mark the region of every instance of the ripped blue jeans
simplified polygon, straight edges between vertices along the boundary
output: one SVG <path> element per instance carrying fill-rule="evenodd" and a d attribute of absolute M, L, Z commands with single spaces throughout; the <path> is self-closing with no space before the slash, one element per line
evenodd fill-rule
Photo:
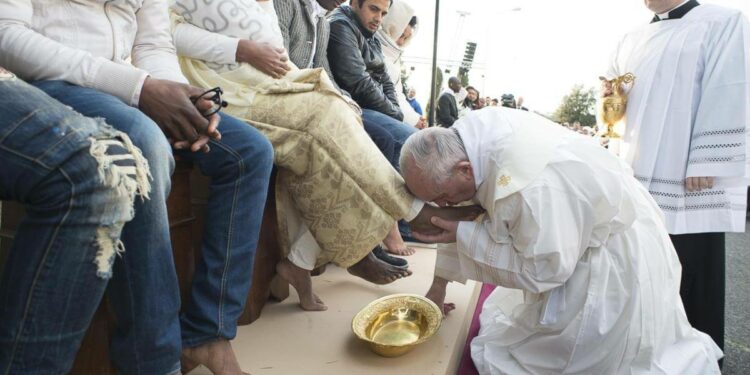
<path fill-rule="evenodd" d="M 124 223 L 132 219 L 134 200 L 145 199 L 149 192 L 148 169 L 147 163 L 125 134 L 114 130 L 102 121 L 84 117 L 35 88 L 7 74 L 0 76 L 0 199 L 18 201 L 26 206 L 27 214 L 17 231 L 16 236 L 0 278 L 0 374 L 54 374 L 67 373 L 72 365 L 75 355 L 112 274 L 112 265 L 118 251 L 123 249 L 120 237 Z"/>

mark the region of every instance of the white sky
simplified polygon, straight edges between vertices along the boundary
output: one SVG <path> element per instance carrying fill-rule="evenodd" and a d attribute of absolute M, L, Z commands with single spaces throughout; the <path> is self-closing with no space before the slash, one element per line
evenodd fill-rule
<path fill-rule="evenodd" d="M 473 68 L 470 72 L 470 83 L 477 88 L 482 96 L 500 97 L 503 93 L 512 93 L 525 98 L 525 107 L 548 114 L 556 109 L 564 95 L 576 84 L 598 87 L 598 78 L 606 69 L 610 55 L 621 36 L 636 27 L 649 21 L 653 15 L 646 8 L 642 0 L 441 0 L 438 54 L 438 65 L 443 69 L 450 67 L 452 76 L 456 74 L 458 63 L 463 57 L 466 41 L 478 42 Z M 419 101 L 424 105 L 429 95 L 435 0 L 406 0 L 415 8 L 419 21 L 419 30 L 404 56 L 406 70 L 415 67 L 408 83 L 416 88 Z M 722 5 L 742 10 L 750 18 L 750 0 L 704 0 L 700 3 Z M 461 23 L 458 11 L 471 12 Z"/>

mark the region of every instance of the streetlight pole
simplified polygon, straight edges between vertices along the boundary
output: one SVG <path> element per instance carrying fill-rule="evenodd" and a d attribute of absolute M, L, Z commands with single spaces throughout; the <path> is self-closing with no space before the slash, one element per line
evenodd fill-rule
<path fill-rule="evenodd" d="M 435 122 L 436 100 L 437 92 L 436 94 L 437 65 L 437 55 L 438 35 L 438 31 L 440 0 L 435 0 L 435 16 L 434 35 L 433 52 L 432 61 L 431 80 L 429 108 L 428 120 L 429 126 L 434 126 Z"/>

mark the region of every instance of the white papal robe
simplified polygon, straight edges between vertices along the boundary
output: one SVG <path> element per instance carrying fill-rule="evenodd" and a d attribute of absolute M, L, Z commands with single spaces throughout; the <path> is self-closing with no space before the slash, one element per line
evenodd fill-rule
<path fill-rule="evenodd" d="M 463 141 L 475 175 L 478 190 L 474 200 L 487 210 L 484 220 L 459 223 L 456 245 L 440 248 L 436 270 L 437 276 L 460 282 L 470 279 L 523 290 L 526 302 L 514 308 L 512 316 L 506 316 L 490 301 L 482 312 L 480 333 L 471 343 L 472 358 L 481 374 L 647 374 L 719 374 L 717 361 L 723 354 L 710 337 L 692 328 L 687 321 L 678 292 L 681 268 L 664 226 L 662 214 L 650 195 L 632 175 L 630 168 L 591 139 L 569 131 L 535 114 L 511 109 L 489 108 L 473 112 L 453 124 Z"/>
<path fill-rule="evenodd" d="M 637 78 L 628 93 L 629 99 L 625 119 L 621 155 L 632 167 L 636 177 L 650 192 L 663 211 L 669 233 L 674 234 L 710 232 L 744 232 L 746 219 L 747 186 L 750 181 L 750 23 L 738 10 L 703 4 L 691 10 L 681 18 L 648 24 L 626 35 L 618 45 L 607 75 L 609 79 L 631 72 Z M 716 176 L 715 188 L 696 192 L 687 192 L 684 185 L 685 177 Z"/>

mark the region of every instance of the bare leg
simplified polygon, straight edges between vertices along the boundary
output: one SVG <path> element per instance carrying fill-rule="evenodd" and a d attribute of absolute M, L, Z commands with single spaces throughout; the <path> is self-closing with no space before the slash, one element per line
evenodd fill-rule
<path fill-rule="evenodd" d="M 367 256 L 357 263 L 346 270 L 353 275 L 359 277 L 376 284 L 388 284 L 398 279 L 410 276 L 412 274 L 411 270 L 395 267 L 379 260 L 370 252 Z"/>
<path fill-rule="evenodd" d="M 481 206 L 475 205 L 471 206 L 449 207 L 440 208 L 425 204 L 423 208 L 415 219 L 409 222 L 412 231 L 424 234 L 438 234 L 442 230 L 431 224 L 430 220 L 434 216 L 453 221 L 466 221 L 473 220 L 485 211 Z"/>
<path fill-rule="evenodd" d="M 189 372 L 199 365 L 205 365 L 214 375 L 238 375 L 247 374 L 241 370 L 237 359 L 229 341 L 225 339 L 220 340 L 207 343 L 196 347 L 183 349 L 181 360 L 182 373 L 185 374 Z"/>
<path fill-rule="evenodd" d="M 276 269 L 278 274 L 295 288 L 299 296 L 301 309 L 308 311 L 326 311 L 327 307 L 318 296 L 313 293 L 310 271 L 306 270 L 295 265 L 286 258 L 277 264 Z"/>
<path fill-rule="evenodd" d="M 398 228 L 398 224 L 395 224 L 389 232 L 383 241 L 386 249 L 390 254 L 405 256 L 412 255 L 417 251 L 412 248 L 407 246 L 404 242 L 402 238 Z"/>

